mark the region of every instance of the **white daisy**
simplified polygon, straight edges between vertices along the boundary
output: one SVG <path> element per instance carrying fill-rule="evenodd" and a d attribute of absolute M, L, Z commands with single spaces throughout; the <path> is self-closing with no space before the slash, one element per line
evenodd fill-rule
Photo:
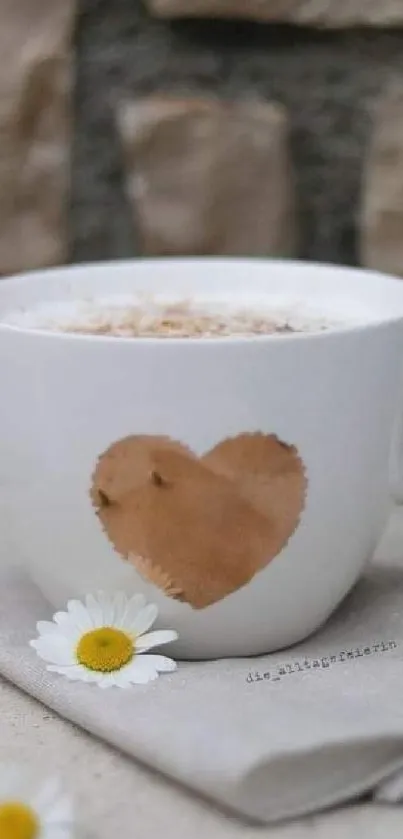
<path fill-rule="evenodd" d="M 121 591 L 113 596 L 100 592 L 97 596 L 87 595 L 84 603 L 72 599 L 67 605 L 67 612 L 58 612 L 53 617 L 53 621 L 41 621 L 37 623 L 38 638 L 29 642 L 40 658 L 47 662 L 47 670 L 63 675 L 73 681 L 95 682 L 103 689 L 113 685 L 124 688 L 134 684 L 145 684 L 157 678 L 159 673 L 176 670 L 176 664 L 172 659 L 162 655 L 146 654 L 150 649 L 175 640 L 179 636 L 172 630 L 148 631 L 156 620 L 158 613 L 157 605 L 147 603 L 141 594 L 129 598 Z"/>
<path fill-rule="evenodd" d="M 35 773 L 29 773 L 12 766 L 0 766 L 0 839 L 69 839 L 73 836 L 74 824 L 73 808 L 71 800 L 61 789 L 56 779 L 39 782 Z"/>

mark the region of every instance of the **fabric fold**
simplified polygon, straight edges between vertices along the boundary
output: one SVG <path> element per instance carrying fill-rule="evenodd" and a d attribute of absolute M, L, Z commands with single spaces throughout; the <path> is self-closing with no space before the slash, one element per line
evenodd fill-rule
<path fill-rule="evenodd" d="M 177 672 L 165 674 L 155 682 L 123 691 L 115 688 L 105 692 L 90 684 L 70 682 L 50 672 L 27 643 L 36 635 L 36 621 L 50 619 L 52 612 L 40 593 L 22 573 L 10 572 L 2 581 L 0 608 L 0 674 L 62 716 L 130 756 L 248 820 L 269 823 L 314 812 L 374 790 L 378 800 L 400 800 L 403 796 L 403 617 L 403 570 L 387 568 L 373 569 L 319 634 L 293 649 L 255 659 L 243 659 L 195 663 L 180 663 Z"/>

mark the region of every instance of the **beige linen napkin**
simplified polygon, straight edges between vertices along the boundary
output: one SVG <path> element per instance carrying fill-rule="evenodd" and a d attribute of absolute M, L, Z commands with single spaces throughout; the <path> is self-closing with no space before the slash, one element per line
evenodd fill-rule
<path fill-rule="evenodd" d="M 403 791 L 402 775 L 396 774 L 403 766 L 403 570 L 386 568 L 371 571 L 327 626 L 317 635 L 296 648 L 263 658 L 180 664 L 176 673 L 164 675 L 150 685 L 105 691 L 84 683 L 71 683 L 60 676 L 49 673 L 27 643 L 35 634 L 35 621 L 47 618 L 53 613 L 35 587 L 22 575 L 11 571 L 1 581 L 0 620 L 0 673 L 53 710 L 142 762 L 245 817 L 267 823 L 312 812 L 376 788 L 377 797 L 397 801 Z"/>

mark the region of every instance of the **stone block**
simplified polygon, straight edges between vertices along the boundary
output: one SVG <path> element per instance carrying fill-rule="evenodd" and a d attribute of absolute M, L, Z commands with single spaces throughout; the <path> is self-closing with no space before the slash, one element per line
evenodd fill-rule
<path fill-rule="evenodd" d="M 70 101 L 72 88 L 71 35 L 75 4 L 74 0 L 2 0 L 0 11 L 0 53 L 2 61 L 2 72 L 0 78 L 0 275 L 60 263 L 66 260 L 67 238 L 66 219 L 69 185 L 70 131 L 71 122 Z"/>
<path fill-rule="evenodd" d="M 288 151 L 286 114 L 279 105 L 254 102 L 220 102 L 212 98 L 175 99 L 166 97 L 154 97 L 123 104 L 118 117 L 125 155 L 128 192 L 142 252 L 148 255 L 265 255 L 286 256 L 295 253 L 294 191 Z"/>

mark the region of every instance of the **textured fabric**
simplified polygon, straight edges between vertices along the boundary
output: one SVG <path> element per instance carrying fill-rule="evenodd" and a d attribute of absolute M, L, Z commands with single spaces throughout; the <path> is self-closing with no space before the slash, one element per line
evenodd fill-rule
<path fill-rule="evenodd" d="M 35 621 L 50 617 L 51 611 L 37 590 L 21 575 L 9 574 L 1 580 L 2 594 L 0 610 L 0 673 L 52 709 L 130 755 L 243 816 L 267 822 L 314 811 L 370 790 L 382 781 L 388 781 L 375 792 L 380 799 L 393 781 L 395 791 L 398 781 L 397 770 L 403 767 L 403 612 L 403 571 L 395 568 L 374 569 L 322 631 L 295 649 L 257 659 L 179 665 L 178 672 L 162 676 L 157 682 L 126 691 L 114 690 L 104 692 L 90 685 L 69 682 L 48 672 L 27 643 L 35 634 Z"/>

